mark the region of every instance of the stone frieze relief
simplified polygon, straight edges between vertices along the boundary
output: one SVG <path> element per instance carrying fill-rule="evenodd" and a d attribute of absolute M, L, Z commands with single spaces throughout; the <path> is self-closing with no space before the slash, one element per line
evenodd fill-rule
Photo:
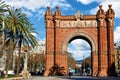
<path fill-rule="evenodd" d="M 60 21 L 60 27 L 97 27 L 97 21 L 95 20 L 88 20 L 84 21 L 79 20 L 75 21 Z"/>

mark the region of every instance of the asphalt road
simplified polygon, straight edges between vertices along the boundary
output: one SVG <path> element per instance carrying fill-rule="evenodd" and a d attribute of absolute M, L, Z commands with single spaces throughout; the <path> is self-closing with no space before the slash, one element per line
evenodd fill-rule
<path fill-rule="evenodd" d="M 120 77 L 98 77 L 84 76 L 71 76 L 71 78 L 70 78 L 67 76 L 53 76 L 49 77 L 39 76 L 32 76 L 32 77 L 28 79 L 23 79 L 26 80 L 120 80 Z"/>

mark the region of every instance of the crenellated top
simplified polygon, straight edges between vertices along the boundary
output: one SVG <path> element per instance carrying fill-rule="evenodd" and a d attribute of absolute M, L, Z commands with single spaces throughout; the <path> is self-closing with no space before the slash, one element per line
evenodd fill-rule
<path fill-rule="evenodd" d="M 59 10 L 59 6 L 57 6 L 55 11 L 54 14 L 52 14 L 51 10 L 50 10 L 50 7 L 47 7 L 47 10 L 45 14 L 45 18 L 46 20 L 76 20 L 76 18 L 82 19 L 81 20 L 101 20 L 101 19 L 113 19 L 115 15 L 114 10 L 112 9 L 112 5 L 108 5 L 109 6 L 109 9 L 106 11 L 106 13 L 104 12 L 104 10 L 102 9 L 102 5 L 100 5 L 98 11 L 97 11 L 96 15 L 79 15 L 79 16 L 76 16 L 76 15 L 65 16 L 61 14 L 61 11 Z M 81 18 L 80 18 L 81 17 Z"/>

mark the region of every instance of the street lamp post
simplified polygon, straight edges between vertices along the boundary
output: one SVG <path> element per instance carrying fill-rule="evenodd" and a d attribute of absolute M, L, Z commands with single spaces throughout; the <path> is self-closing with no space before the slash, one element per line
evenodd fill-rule
<path fill-rule="evenodd" d="M 83 61 L 84 59 L 83 64 L 84 64 L 83 73 L 85 76 L 85 58 L 83 54 Z"/>

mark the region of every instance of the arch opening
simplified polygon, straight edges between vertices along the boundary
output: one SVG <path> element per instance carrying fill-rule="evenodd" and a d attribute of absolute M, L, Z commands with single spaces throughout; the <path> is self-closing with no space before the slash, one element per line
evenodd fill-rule
<path fill-rule="evenodd" d="M 83 75 L 90 76 L 92 72 L 91 61 L 92 47 L 92 46 L 89 40 L 86 38 L 82 36 L 76 36 L 72 38 L 69 40 L 69 42 L 67 51 L 68 53 L 68 68 L 70 73 L 71 71 L 73 75 L 81 75 L 82 76 Z"/>

